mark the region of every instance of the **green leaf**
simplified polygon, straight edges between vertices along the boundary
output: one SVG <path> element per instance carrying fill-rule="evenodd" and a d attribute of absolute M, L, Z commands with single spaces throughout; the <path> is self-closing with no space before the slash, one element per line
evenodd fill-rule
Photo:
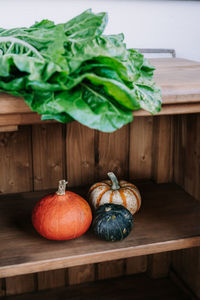
<path fill-rule="evenodd" d="M 48 115 L 48 119 L 52 118 L 58 120 L 58 116 L 66 112 L 73 119 L 91 128 L 97 129 L 106 132 L 111 132 L 121 127 L 129 122 L 133 120 L 132 111 L 123 108 L 117 105 L 113 104 L 113 100 L 110 99 L 97 89 L 96 90 L 92 87 L 82 84 L 79 88 L 71 91 L 67 91 L 53 94 L 48 92 L 40 94 L 41 93 L 36 93 L 32 96 L 28 95 L 25 97 L 27 104 L 31 105 L 32 109 L 37 111 L 40 114 L 44 115 L 43 120 L 47 114 Z"/>
<path fill-rule="evenodd" d="M 111 132 L 132 121 L 132 110 L 143 108 L 153 114 L 159 111 L 161 107 L 161 92 L 153 80 L 154 67 L 139 53 L 135 50 L 126 48 L 123 34 L 113 35 L 102 35 L 107 22 L 107 13 L 101 13 L 95 14 L 88 10 L 64 24 L 56 24 L 48 19 L 37 22 L 29 28 L 0 29 L 0 90 L 23 97 L 31 109 L 42 115 L 42 119 L 54 119 L 61 122 L 68 122 L 75 120 L 89 127 L 106 132 Z"/>
<path fill-rule="evenodd" d="M 107 13 L 100 13 L 96 14 L 92 13 L 91 9 L 89 9 L 64 24 L 64 28 L 67 39 L 70 42 L 80 43 L 85 42 L 92 39 L 96 36 L 98 36 L 102 34 L 104 30 L 107 23 Z"/>

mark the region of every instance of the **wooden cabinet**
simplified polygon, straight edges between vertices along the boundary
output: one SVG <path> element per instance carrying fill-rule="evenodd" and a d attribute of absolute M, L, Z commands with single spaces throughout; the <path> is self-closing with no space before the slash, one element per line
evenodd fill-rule
<path fill-rule="evenodd" d="M 62 287 L 58 290 L 46 291 L 31 295 L 11 296 L 11 299 L 39 299 L 45 297 L 52 299 L 59 299 L 68 295 L 68 299 L 95 299 L 106 299 L 113 295 L 109 285 L 115 286 L 116 299 L 122 299 L 126 294 L 128 300 L 135 293 L 135 299 L 152 299 L 160 295 L 160 299 L 193 299 L 193 295 L 200 297 L 200 257 L 199 253 L 200 239 L 200 109 L 200 63 L 179 59 L 156 59 L 151 61 L 157 67 L 156 79 L 163 92 L 163 109 L 159 115 L 151 116 L 142 110 L 134 112 L 135 118 L 132 123 L 111 134 L 98 132 L 85 127 L 75 122 L 65 125 L 54 122 L 41 122 L 38 115 L 30 111 L 22 99 L 2 94 L 0 98 L 0 164 L 1 168 L 0 179 L 0 278 L 0 295 L 6 296 L 56 287 Z M 30 220 L 31 211 L 35 202 L 50 190 L 55 190 L 59 179 L 66 178 L 69 182 L 69 188 L 85 196 L 88 188 L 94 181 L 104 179 L 108 171 L 113 171 L 120 177 L 134 181 L 140 189 L 143 201 L 141 210 L 134 216 L 134 227 L 130 235 L 123 241 L 114 243 L 98 240 L 90 231 L 79 239 L 63 242 L 48 241 L 41 237 L 33 230 Z M 74 288 L 72 285 L 91 281 L 90 284 Z M 125 276 L 120 280 L 116 278 L 109 281 L 110 277 Z M 157 281 L 147 277 L 154 278 L 169 277 Z M 131 275 L 145 272 L 146 275 Z M 106 281 L 95 282 L 98 278 Z M 151 298 L 144 298 L 151 294 Z M 174 285 L 175 281 L 179 288 Z"/>

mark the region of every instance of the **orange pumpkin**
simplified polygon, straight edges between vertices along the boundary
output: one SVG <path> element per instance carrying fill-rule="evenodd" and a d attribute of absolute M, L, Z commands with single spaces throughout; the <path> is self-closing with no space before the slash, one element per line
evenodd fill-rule
<path fill-rule="evenodd" d="M 78 195 L 74 193 L 69 191 L 65 191 L 66 185 L 67 183 L 64 179 L 59 182 L 59 188 L 57 192 L 46 196 L 37 203 L 34 208 L 32 215 L 32 221 L 33 225 L 38 233 L 44 237 L 48 239 L 55 240 L 67 240 L 76 238 L 80 236 L 86 232 L 90 226 L 92 219 L 92 214 L 91 209 L 87 201 Z"/>
<path fill-rule="evenodd" d="M 105 204 L 106 203 L 110 203 L 122 205 L 128 209 L 132 214 L 132 215 L 136 213 L 139 209 L 141 205 L 141 196 L 139 191 L 137 187 L 131 183 L 127 182 L 128 181 L 122 180 L 118 181 L 114 173 L 109 171 L 108 175 L 110 179 L 111 180 L 105 180 L 101 182 L 96 183 L 92 185 L 89 191 L 89 201 L 91 205 L 94 209 L 96 209 L 101 205 Z"/>

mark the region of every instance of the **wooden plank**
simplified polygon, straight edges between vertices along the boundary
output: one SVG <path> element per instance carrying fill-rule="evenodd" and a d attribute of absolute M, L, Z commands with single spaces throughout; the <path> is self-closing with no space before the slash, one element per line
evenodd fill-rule
<path fill-rule="evenodd" d="M 10 132 L 17 131 L 18 130 L 18 126 L 16 125 L 12 125 L 8 126 L 0 126 L 0 132 Z"/>
<path fill-rule="evenodd" d="M 179 67 L 171 69 L 164 68 L 162 69 L 157 69 L 155 72 L 155 82 L 162 88 L 163 103 L 168 104 L 184 103 L 191 102 L 199 102 L 200 96 L 199 77 L 200 79 L 200 66 L 190 66 L 192 67 L 181 68 Z"/>
<path fill-rule="evenodd" d="M 54 120 L 48 120 L 42 121 L 40 116 L 36 113 L 22 113 L 20 114 L 10 114 L 0 115 L 0 127 L 15 126 L 22 125 L 37 124 L 41 124 L 56 123 L 56 121 Z M 162 110 L 154 116 L 171 115 L 189 114 L 200 113 L 200 104 L 198 103 L 189 103 L 185 104 L 182 104 L 162 105 Z M 137 111 L 133 111 L 133 115 L 136 117 L 148 117 L 153 116 L 148 112 L 142 109 Z M 185 98 L 187 102 L 190 96 L 186 94 Z M 173 95 L 172 98 L 174 97 Z"/>
<path fill-rule="evenodd" d="M 103 262 L 98 264 L 98 279 L 100 280 L 117 277 L 123 276 L 125 272 L 125 260 L 123 259 L 120 260 L 112 261 Z"/>
<path fill-rule="evenodd" d="M 199 133 L 200 131 L 200 116 L 198 115 L 194 115 L 192 116 L 188 116 L 187 118 L 186 129 L 186 140 L 187 144 L 185 146 L 185 156 L 186 158 L 184 171 L 185 169 L 184 178 L 184 187 L 187 192 L 200 201 L 200 186 L 199 182 L 200 178 L 200 137 Z"/>
<path fill-rule="evenodd" d="M 55 270 L 43 272 L 39 272 L 37 275 L 38 285 L 38 290 L 45 290 L 55 288 L 62 287 L 66 285 L 66 269 L 58 269 L 60 270 Z"/>
<path fill-rule="evenodd" d="M 81 186 L 88 185 L 94 183 L 95 163 L 95 156 L 94 151 L 95 147 L 94 142 L 94 131 L 76 122 L 74 122 L 67 125 L 66 148 L 67 166 L 66 164 L 67 172 L 67 179 L 69 183 L 69 187 L 73 186 Z"/>
<path fill-rule="evenodd" d="M 62 125 L 58 124 L 48 124 L 43 125 L 34 125 L 32 128 L 33 166 L 34 190 L 43 190 L 48 189 L 57 188 L 59 180 L 65 178 L 65 156 L 64 152 L 65 144 L 63 137 L 64 133 L 63 130 Z M 38 273 L 37 277 L 38 281 L 38 289 L 40 290 L 63 286 L 65 285 L 65 274 L 66 270 L 58 270 L 46 272 Z"/>
<path fill-rule="evenodd" d="M 98 170 L 98 178 L 103 179 L 107 178 L 107 172 L 114 172 L 117 177 L 122 178 L 128 178 L 129 166 L 129 160 L 128 162 L 129 154 L 129 127 L 128 125 L 115 132 L 110 134 L 106 133 L 99 133 L 98 148 L 98 166 L 97 164 Z M 112 261 L 114 262 L 109 262 L 98 264 L 98 273 L 99 279 L 107 278 L 111 278 L 117 274 L 123 275 L 124 269 L 122 266 L 126 263 L 123 261 Z"/>
<path fill-rule="evenodd" d="M 140 179 L 142 178 L 151 179 L 152 175 L 152 163 L 153 131 L 153 117 L 143 117 L 137 118 L 137 116 L 130 125 L 130 141 L 129 164 L 129 175 L 130 181 L 134 182 L 134 179 Z M 132 258 L 133 261 L 128 260 L 126 263 L 129 263 L 132 267 L 132 272 L 138 271 L 138 273 L 143 272 L 147 259 L 146 257 L 139 257 L 137 258 Z M 130 272 L 128 264 L 127 264 L 127 268 Z"/>
<path fill-rule="evenodd" d="M 65 144 L 63 138 L 63 132 L 61 124 L 48 124 L 43 125 L 34 125 L 32 128 L 33 152 L 33 159 L 34 181 L 34 190 L 41 190 L 48 189 L 57 188 L 59 180 L 65 178 L 65 159 L 64 148 Z"/>
<path fill-rule="evenodd" d="M 52 120 L 41 121 L 41 116 L 36 113 L 32 112 L 28 113 L 12 114 L 4 114 L 0 115 L 0 126 L 15 125 L 23 125 L 38 124 L 43 123 L 41 124 L 52 123 L 56 123 L 56 121 Z"/>
<path fill-rule="evenodd" d="M 198 298 L 199 300 L 200 294 L 200 284 L 199 286 L 200 278 L 200 248 L 198 247 L 199 248 L 186 249 L 175 251 L 172 255 L 173 268 L 177 271 L 176 272 L 186 284 L 187 285 L 189 286 L 191 290 Z"/>
<path fill-rule="evenodd" d="M 133 122 L 130 125 L 130 143 L 129 166 L 129 177 L 131 180 L 138 179 L 145 179 L 143 178 L 150 179 L 152 176 L 152 148 L 153 144 L 152 140 L 153 134 L 153 117 L 142 117 L 140 118 L 135 118 Z"/>
<path fill-rule="evenodd" d="M 35 291 L 36 287 L 35 280 L 35 275 L 33 274 L 28 274 L 30 275 L 25 275 L 17 276 L 6 278 L 6 296 L 20 294 L 31 292 Z"/>
<path fill-rule="evenodd" d="M 31 131 L 30 127 L 26 126 L 27 127 L 21 127 L 18 132 L 8 133 L 0 133 L 0 163 L 1 167 L 0 186 L 0 193 L 8 193 L 26 191 L 32 191 L 32 170 L 31 147 Z"/>
<path fill-rule="evenodd" d="M 0 195 L 0 237 L 1 241 L 0 258 L 0 277 L 4 277 L 55 269 L 120 259 L 175 250 L 185 248 L 200 246 L 200 226 L 199 222 L 200 216 L 200 202 L 195 200 L 175 184 L 136 183 L 142 192 L 143 204 L 141 209 L 135 216 L 135 225 L 132 231 L 128 237 L 122 241 L 114 243 L 99 240 L 91 231 L 77 239 L 59 243 L 47 240 L 39 236 L 34 230 L 31 223 L 29 215 L 36 201 L 42 197 L 46 192 L 40 192 L 5 195 Z M 73 190 L 75 191 L 81 194 L 81 190 Z"/>
<path fill-rule="evenodd" d="M 165 252 L 163 253 L 155 254 L 148 256 L 148 275 L 152 278 L 156 279 L 157 278 L 163 278 L 168 276 L 171 262 L 171 252 Z"/>
<path fill-rule="evenodd" d="M 153 142 L 153 176 L 156 182 L 159 183 L 169 182 L 172 181 L 173 171 L 173 155 L 174 139 L 173 122 L 173 118 L 170 116 L 163 116 L 161 117 L 157 117 L 154 119 Z M 169 271 L 170 261 L 170 255 L 167 253 L 160 254 L 156 254 L 149 257 L 148 264 L 148 271 L 149 275 L 153 278 L 157 278 L 162 277 L 167 275 Z"/>
<path fill-rule="evenodd" d="M 11 114 L 4 114 L 0 115 L 0 126 L 15 126 L 20 125 L 37 124 L 41 124 L 56 123 L 56 121 L 54 120 L 47 120 L 43 121 L 41 120 L 41 116 L 36 113 L 33 113 L 29 112 L 31 113 Z M 155 115 L 168 115 L 187 114 L 200 113 L 200 103 L 181 103 L 183 104 L 162 105 L 162 111 Z M 134 111 L 133 114 L 136 117 L 148 117 L 152 116 L 150 113 L 144 110 L 137 110 L 139 111 Z M 187 100 L 190 99 L 190 95 L 185 95 L 185 101 L 189 101 Z M 174 97 L 172 94 L 172 98 Z"/>
<path fill-rule="evenodd" d="M 145 256 L 131 257 L 126 259 L 126 274 L 128 275 L 141 273 L 146 272 L 147 268 L 147 256 L 143 255 Z"/>
<path fill-rule="evenodd" d="M 175 136 L 174 143 L 174 165 L 173 180 L 178 184 L 181 186 L 184 186 L 185 161 L 186 157 L 185 158 L 186 139 L 186 124 L 187 116 L 178 116 L 174 117 L 174 138 Z"/>
<path fill-rule="evenodd" d="M 200 66 L 200 63 L 196 61 L 180 58 L 155 58 L 151 59 L 151 57 L 149 60 L 155 67 L 160 69 L 167 68 L 171 69 L 172 68 L 182 68 L 189 67 L 194 66 L 192 67 L 199 66 Z"/>
<path fill-rule="evenodd" d="M 79 284 L 82 283 L 91 282 L 95 280 L 95 264 L 88 264 L 86 265 L 73 267 L 68 269 L 68 281 L 69 285 Z"/>
<path fill-rule="evenodd" d="M 200 103 L 190 103 L 184 104 L 186 103 L 180 104 L 169 104 L 165 105 L 163 102 L 162 107 L 162 108 L 160 112 L 152 116 L 159 116 L 172 115 L 189 114 L 200 113 Z M 136 117 L 145 117 L 143 116 L 149 117 L 153 115 L 144 110 L 139 110 L 137 111 L 133 111 L 133 115 Z M 189 101 L 190 97 L 190 95 L 186 95 L 185 97 L 185 101 Z M 172 94 L 171 98 L 173 99 L 174 97 Z M 1 117 L 0 119 L 0 124 L 1 122 Z"/>
<path fill-rule="evenodd" d="M 152 300 L 156 299 L 169 300 L 187 300 L 191 299 L 186 292 L 186 295 L 182 290 L 178 288 L 168 279 L 164 279 L 154 280 L 149 278 L 143 274 L 133 276 L 128 276 L 120 278 L 116 278 L 111 280 L 103 280 L 92 283 L 66 287 L 67 288 L 56 289 L 52 291 L 45 291 L 37 293 L 28 294 L 28 300 L 41 300 L 45 299 L 52 300 L 58 299 L 77 300 L 86 300 L 90 299 L 101 300 L 108 300 L 113 299 L 118 300 L 122 300 L 126 298 L 128 300 Z M 27 300 L 27 295 L 21 295 L 23 296 L 8 297 L 8 300 Z"/>
<path fill-rule="evenodd" d="M 10 192 L 8 193 L 15 192 L 28 191 L 32 190 L 32 170 L 31 147 L 31 132 L 30 127 L 21 127 L 19 132 L 9 133 L 0 133 L 0 161 L 1 167 L 0 186 L 1 193 Z M 34 290 L 34 275 L 29 275 L 27 276 L 19 276 L 10 278 L 6 278 L 6 294 L 8 295 L 20 293 L 29 292 Z M 17 220 L 14 221 L 18 224 Z"/>
<path fill-rule="evenodd" d="M 67 179 L 69 183 L 69 187 L 74 186 L 80 186 L 92 184 L 94 183 L 95 165 L 95 154 L 94 135 L 94 131 L 76 122 L 67 125 L 66 146 L 66 159 Z M 91 279 L 95 277 L 95 269 L 90 265 L 83 267 L 76 267 L 68 269 L 68 276 L 69 284 L 77 284 L 81 282 L 87 282 L 91 276 Z"/>
<path fill-rule="evenodd" d="M 172 181 L 173 169 L 173 120 L 171 116 L 164 116 L 160 117 L 156 117 L 154 120 L 153 141 L 154 148 L 153 151 L 153 176 L 156 182 L 159 183 L 169 182 Z"/>
<path fill-rule="evenodd" d="M 113 133 L 109 134 L 110 133 L 104 133 L 100 132 L 99 135 L 98 158 L 98 175 L 99 179 L 103 179 L 107 178 L 107 174 L 110 170 L 115 173 L 117 177 L 122 178 L 128 178 L 129 168 L 128 164 L 129 146 L 129 126 L 127 125 L 118 130 Z"/>
<path fill-rule="evenodd" d="M 176 131 L 178 134 L 178 145 L 175 149 L 175 166 L 174 177 L 176 182 L 182 186 L 183 186 L 186 191 L 200 201 L 200 187 L 199 183 L 200 173 L 200 139 L 199 135 L 200 125 L 200 115 L 192 115 L 194 116 L 180 117 L 176 125 Z M 188 249 L 188 251 L 184 250 L 177 252 L 173 253 L 173 267 L 177 273 L 196 295 L 200 298 L 200 289 L 199 285 L 200 279 L 200 248 L 195 249 Z"/>
<path fill-rule="evenodd" d="M 1 107 L 0 114 L 15 113 L 28 113 L 30 112 L 30 108 L 28 106 L 25 102 L 23 98 L 18 97 L 8 94 L 4 93 L 0 93 L 0 97 Z"/>

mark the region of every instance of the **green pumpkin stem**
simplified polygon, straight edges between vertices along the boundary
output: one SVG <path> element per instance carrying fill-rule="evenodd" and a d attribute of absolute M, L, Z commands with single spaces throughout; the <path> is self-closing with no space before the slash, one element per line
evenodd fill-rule
<path fill-rule="evenodd" d="M 113 172 L 108 172 L 107 174 L 110 179 L 112 182 L 112 184 L 111 189 L 114 190 L 120 189 L 120 188 L 117 178 Z"/>
<path fill-rule="evenodd" d="M 66 187 L 66 186 L 68 182 L 64 180 L 60 180 L 59 183 L 58 191 L 55 193 L 58 195 L 65 195 Z"/>

